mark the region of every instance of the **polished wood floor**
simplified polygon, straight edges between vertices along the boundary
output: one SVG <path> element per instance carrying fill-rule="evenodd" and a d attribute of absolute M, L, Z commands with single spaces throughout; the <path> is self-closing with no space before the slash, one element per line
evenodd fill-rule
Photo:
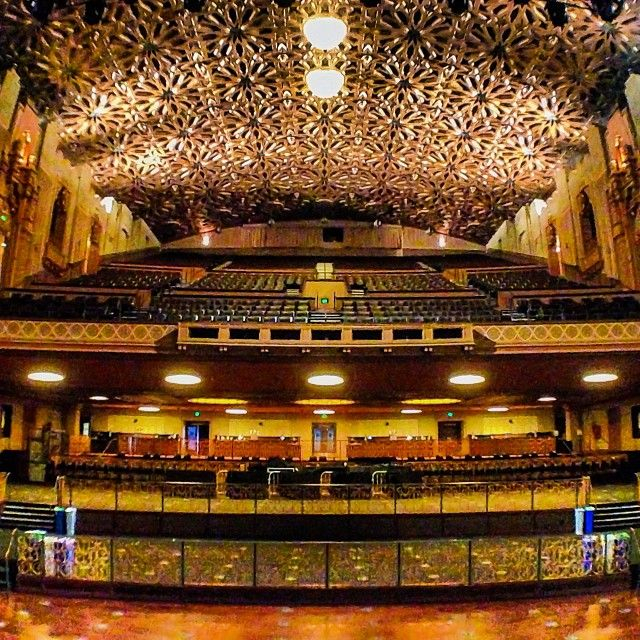
<path fill-rule="evenodd" d="M 616 591 L 608 594 L 586 595 L 503 602 L 478 602 L 442 605 L 404 606 L 354 606 L 312 607 L 232 606 L 144 603 L 53 597 L 45 595 L 13 595 L 0 598 L 0 640 L 15 640 L 219 640 L 535 640 L 635 640 L 640 638 L 640 598 L 631 591 Z"/>

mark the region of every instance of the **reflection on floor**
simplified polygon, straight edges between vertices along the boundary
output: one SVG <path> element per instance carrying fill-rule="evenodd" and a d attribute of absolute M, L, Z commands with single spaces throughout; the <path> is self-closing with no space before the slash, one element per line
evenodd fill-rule
<path fill-rule="evenodd" d="M 257 638 L 275 640 L 502 640 L 633 640 L 640 638 L 640 599 L 629 590 L 603 594 L 502 602 L 482 602 L 441 605 L 404 606 L 279 607 L 140 603 L 52 597 L 41 595 L 13 595 L 0 599 L 0 639 L 13 640 L 135 640 L 142 638 L 153 640 L 252 640 Z"/>

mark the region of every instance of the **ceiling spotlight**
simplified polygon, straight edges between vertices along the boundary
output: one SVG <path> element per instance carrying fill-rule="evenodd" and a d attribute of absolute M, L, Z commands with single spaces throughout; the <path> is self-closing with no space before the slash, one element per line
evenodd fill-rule
<path fill-rule="evenodd" d="M 545 4 L 545 8 L 551 22 L 555 27 L 562 27 L 566 25 L 569 20 L 566 7 L 565 5 L 557 0 L 546 0 Z"/>
<path fill-rule="evenodd" d="M 148 405 L 143 405 L 138 407 L 138 411 L 140 412 L 147 413 L 155 413 L 160 412 L 160 408 L 158 406 Z"/>
<path fill-rule="evenodd" d="M 33 371 L 28 374 L 28 379 L 32 381 L 41 382 L 51 383 L 60 382 L 64 380 L 64 375 L 56 372 L 50 371 Z"/>
<path fill-rule="evenodd" d="M 344 377 L 334 374 L 316 374 L 311 376 L 307 380 L 308 383 L 317 386 L 336 386 L 340 385 L 344 383 Z"/>
<path fill-rule="evenodd" d="M 487 409 L 488 412 L 496 413 L 501 412 L 505 412 L 509 411 L 509 408 L 505 406 L 492 406 Z"/>
<path fill-rule="evenodd" d="M 203 10 L 206 0 L 184 0 L 184 6 L 185 10 L 192 12 L 200 12 Z"/>
<path fill-rule="evenodd" d="M 324 99 L 332 98 L 338 95 L 344 84 L 345 78 L 343 73 L 334 68 L 315 68 L 306 73 L 305 80 L 306 84 L 312 94 L 316 97 Z"/>
<path fill-rule="evenodd" d="M 538 398 L 539 403 L 540 402 L 553 402 L 557 400 L 557 398 L 553 396 L 542 396 Z"/>
<path fill-rule="evenodd" d="M 167 375 L 164 379 L 167 383 L 178 385 L 195 385 L 199 384 L 203 381 L 199 376 L 191 374 L 171 374 Z"/>
<path fill-rule="evenodd" d="M 596 372 L 598 373 L 588 374 L 583 376 L 583 381 L 589 383 L 601 383 L 610 382 L 614 381 L 618 379 L 618 375 L 614 373 L 610 372 Z"/>
<path fill-rule="evenodd" d="M 88 0 L 85 7 L 84 20 L 88 25 L 98 25 L 102 20 L 106 10 L 106 0 Z"/>
<path fill-rule="evenodd" d="M 448 6 L 452 13 L 456 15 L 460 15 L 464 13 L 469 10 L 469 0 L 447 0 Z"/>
<path fill-rule="evenodd" d="M 449 381 L 451 384 L 462 385 L 471 385 L 480 384 L 485 382 L 485 377 L 481 375 L 477 374 L 460 374 L 449 377 Z"/>
<path fill-rule="evenodd" d="M 94 395 L 89 397 L 89 399 L 93 401 L 107 401 L 109 398 L 107 396 L 101 395 Z"/>
<path fill-rule="evenodd" d="M 407 414 L 405 415 L 414 414 L 421 414 L 422 410 L 421 409 L 413 408 L 404 408 L 399 412 L 402 414 Z"/>
<path fill-rule="evenodd" d="M 347 26 L 345 22 L 339 18 L 329 15 L 316 15 L 306 20 L 303 25 L 303 33 L 312 46 L 315 48 L 327 51 L 334 49 L 342 43 L 347 34 Z"/>
<path fill-rule="evenodd" d="M 335 414 L 335 410 L 331 409 L 316 409 L 312 412 L 316 415 L 319 415 L 323 416 L 327 415 L 331 415 Z"/>
<path fill-rule="evenodd" d="M 610 22 L 620 15 L 624 7 L 624 0 L 591 0 L 592 10 L 602 19 L 607 22 Z"/>
<path fill-rule="evenodd" d="M 225 413 L 231 415 L 245 415 L 248 413 L 247 409 L 241 408 L 227 408 L 226 410 L 225 408 Z"/>
<path fill-rule="evenodd" d="M 54 0 L 27 0 L 26 7 L 30 14 L 37 20 L 41 22 L 46 22 L 48 19 L 54 7 Z"/>

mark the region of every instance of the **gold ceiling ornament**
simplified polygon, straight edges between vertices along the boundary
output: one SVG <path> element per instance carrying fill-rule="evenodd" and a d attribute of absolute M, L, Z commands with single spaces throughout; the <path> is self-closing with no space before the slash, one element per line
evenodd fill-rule
<path fill-rule="evenodd" d="M 583 132 L 593 114 L 614 105 L 628 70 L 640 62 L 640 0 L 628 0 L 620 16 L 608 24 L 588 12 L 569 8 L 570 22 L 564 29 L 551 26 L 541 0 L 518 5 L 511 0 L 472 0 L 470 11 L 454 16 L 444 0 L 398 0 L 367 9 L 360 0 L 336 0 L 329 10 L 348 25 L 348 36 L 330 53 L 314 49 L 302 33 L 306 18 L 328 10 L 322 1 L 300 0 L 286 11 L 264 0 L 207 0 L 203 13 L 185 12 L 182 0 L 145 0 L 109 3 L 104 24 L 84 25 L 82 8 L 60 10 L 46 26 L 35 22 L 19 1 L 0 0 L 0 44 L 5 66 L 15 64 L 38 108 L 54 110 L 65 134 L 63 150 L 72 161 L 91 164 L 99 191 L 125 201 L 136 215 L 144 217 L 161 239 L 171 239 L 214 227 L 312 217 L 340 217 L 447 230 L 450 234 L 482 242 L 523 204 L 550 191 L 553 171 L 565 150 L 584 145 Z M 348 79 L 346 88 L 333 100 L 317 100 L 305 88 L 304 75 L 316 66 L 333 66 Z"/>

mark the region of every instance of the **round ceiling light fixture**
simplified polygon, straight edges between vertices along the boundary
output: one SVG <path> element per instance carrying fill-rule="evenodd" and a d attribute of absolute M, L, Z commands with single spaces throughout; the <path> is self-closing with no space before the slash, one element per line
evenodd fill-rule
<path fill-rule="evenodd" d="M 473 385 L 480 384 L 485 382 L 485 377 L 481 375 L 477 374 L 458 374 L 450 377 L 449 382 L 456 385 Z"/>
<path fill-rule="evenodd" d="M 312 46 L 315 48 L 327 51 L 334 49 L 342 43 L 347 34 L 347 26 L 345 22 L 339 18 L 327 14 L 310 17 L 303 23 L 303 33 Z"/>
<path fill-rule="evenodd" d="M 553 402 L 557 400 L 557 398 L 553 396 L 549 395 L 545 395 L 538 398 L 538 401 L 541 402 Z"/>
<path fill-rule="evenodd" d="M 178 385 L 187 386 L 200 384 L 203 380 L 198 376 L 193 374 L 179 373 L 169 374 L 163 379 L 168 383 Z"/>
<path fill-rule="evenodd" d="M 66 377 L 58 372 L 43 370 L 41 371 L 34 371 L 30 372 L 27 376 L 29 380 L 37 382 L 54 383 L 63 381 Z"/>
<path fill-rule="evenodd" d="M 404 408 L 399 412 L 402 414 L 407 414 L 405 415 L 414 414 L 421 414 L 422 410 L 421 409 L 413 408 Z"/>
<path fill-rule="evenodd" d="M 610 372 L 594 372 L 596 373 L 587 374 L 582 377 L 583 381 L 589 383 L 601 383 L 612 382 L 618 379 L 618 375 L 614 373 Z"/>
<path fill-rule="evenodd" d="M 225 408 L 225 413 L 231 415 L 245 415 L 248 413 L 247 409 L 241 408 L 227 408 L 226 410 Z"/>
<path fill-rule="evenodd" d="M 335 414 L 335 410 L 331 409 L 321 408 L 320 409 L 316 409 L 313 411 L 314 415 L 320 415 L 322 416 L 327 415 L 331 415 Z"/>
<path fill-rule="evenodd" d="M 327 99 L 336 97 L 344 85 L 345 79 L 344 74 L 335 68 L 325 67 L 309 70 L 305 76 L 305 82 L 310 92 L 316 97 L 323 99 Z"/>
<path fill-rule="evenodd" d="M 143 405 L 138 407 L 138 411 L 145 413 L 155 413 L 160 412 L 160 407 L 152 405 Z"/>
<path fill-rule="evenodd" d="M 93 401 L 107 401 L 109 398 L 107 396 L 101 395 L 94 395 L 89 397 L 89 399 Z"/>
<path fill-rule="evenodd" d="M 338 386 L 344 383 L 344 379 L 342 376 L 335 374 L 315 374 L 310 376 L 307 380 L 309 384 L 317 386 Z"/>
<path fill-rule="evenodd" d="M 509 411 L 509 408 L 505 406 L 492 406 L 487 409 L 488 412 L 496 413 L 505 412 Z"/>

